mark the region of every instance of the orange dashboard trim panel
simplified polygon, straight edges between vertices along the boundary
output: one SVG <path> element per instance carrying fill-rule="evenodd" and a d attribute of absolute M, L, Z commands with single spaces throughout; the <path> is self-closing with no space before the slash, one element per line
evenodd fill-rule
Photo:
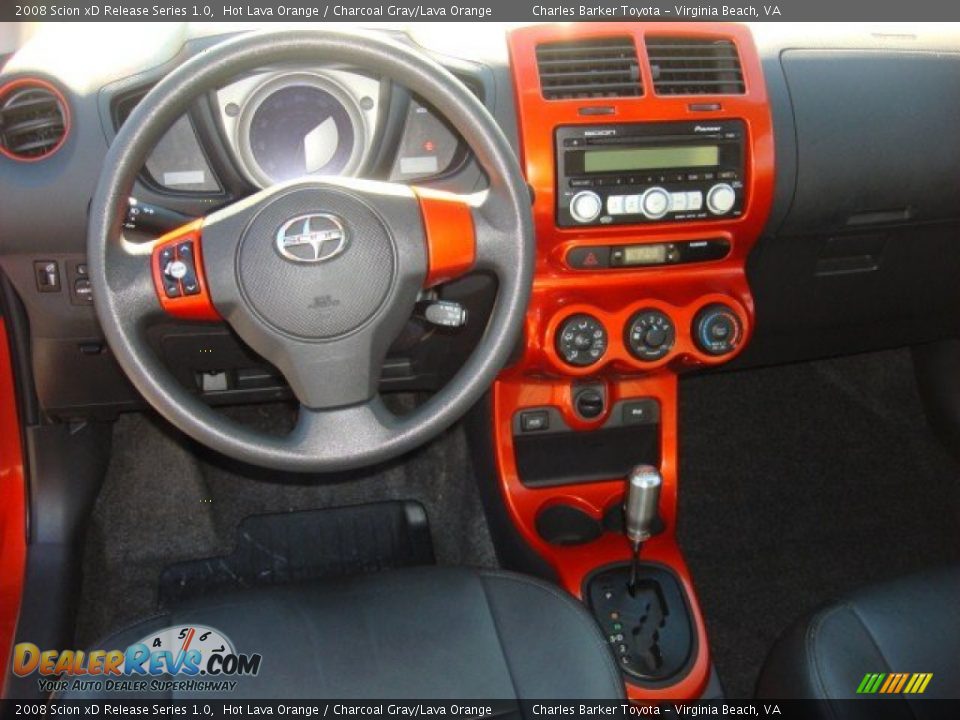
<path fill-rule="evenodd" d="M 516 95 L 523 167 L 535 196 L 533 207 L 538 247 L 538 275 L 563 274 L 563 267 L 553 250 L 560 243 L 576 240 L 581 243 L 644 242 L 649 234 L 657 234 L 656 241 L 687 238 L 693 232 L 729 231 L 734 241 L 730 255 L 718 265 L 741 265 L 765 224 L 772 201 L 774 174 L 774 146 L 772 122 L 760 59 L 747 26 L 723 23 L 599 23 L 532 26 L 511 31 L 508 41 Z M 610 227 L 558 228 L 555 223 L 556 186 L 553 131 L 559 126 L 688 121 L 707 121 L 720 119 L 741 119 L 747 127 L 747 146 L 744 212 L 738 218 L 681 222 L 668 222 L 641 226 L 619 225 Z M 542 98 L 535 49 L 542 43 L 613 36 L 629 36 L 635 41 L 644 91 L 640 97 L 549 100 Z M 644 42 L 647 36 L 716 39 L 729 39 L 736 45 L 741 61 L 746 92 L 739 95 L 655 95 Z M 579 110 L 586 107 L 609 107 L 613 112 L 603 115 L 582 115 Z M 596 282 L 600 273 L 576 272 L 581 282 Z M 704 111 L 695 108 L 715 104 L 716 109 Z"/>
<path fill-rule="evenodd" d="M 4 671 L 0 681 L 1 696 L 15 637 L 24 586 L 27 544 L 27 501 L 21 430 L 18 413 L 12 363 L 5 325 L 0 317 L 0 666 Z"/>
<path fill-rule="evenodd" d="M 745 260 L 766 225 L 773 199 L 775 169 L 773 127 L 759 55 L 747 26 L 727 23 L 613 23 L 543 25 L 519 28 L 508 33 L 508 47 L 516 97 L 522 168 L 534 194 L 533 211 L 537 249 L 536 268 L 522 354 L 496 381 L 493 391 L 493 430 L 500 487 L 511 518 L 526 542 L 553 567 L 566 590 L 581 598 L 584 579 L 598 567 L 629 559 L 630 550 L 625 537 L 608 532 L 583 546 L 551 546 L 536 530 L 536 516 L 544 507 L 561 502 L 578 507 L 597 519 L 623 499 L 624 478 L 544 488 L 525 487 L 518 474 L 513 441 L 514 415 L 524 408 L 554 407 L 573 431 L 589 432 L 602 426 L 615 402 L 631 398 L 656 398 L 661 411 L 660 468 L 664 480 L 660 511 L 666 529 L 644 545 L 643 559 L 667 565 L 677 574 L 690 599 L 692 619 L 699 640 L 692 666 L 676 683 L 665 687 L 646 687 L 627 682 L 628 695 L 635 700 L 693 699 L 702 695 L 709 681 L 710 661 L 706 631 L 692 579 L 676 540 L 678 478 L 678 375 L 686 370 L 726 363 L 748 344 L 754 325 L 754 305 L 745 274 Z M 622 225 L 559 227 L 556 222 L 556 186 L 555 131 L 560 126 L 689 121 L 703 122 L 737 119 L 745 125 L 743 212 L 735 217 Z M 635 97 L 547 100 L 542 97 L 535 49 L 542 43 L 612 37 L 631 37 L 636 48 L 644 95 Z M 738 95 L 657 95 L 645 49 L 647 36 L 730 40 L 735 44 L 742 64 L 745 92 Z M 731 251 L 721 259 L 697 264 L 625 269 L 579 270 L 570 268 L 565 261 L 569 248 L 702 240 L 714 238 L 728 240 Z M 555 332 L 566 317 L 581 312 L 593 314 L 608 328 L 607 352 L 592 366 L 577 369 L 563 362 L 555 348 Z M 648 307 L 664 311 L 673 319 L 676 331 L 675 345 L 665 357 L 653 363 L 636 360 L 627 349 L 623 330 L 635 312 Z M 701 352 L 694 343 L 690 326 L 698 310 L 717 301 L 730 307 L 742 324 L 740 343 L 733 352 L 718 358 Z M 603 416 L 587 422 L 573 408 L 574 383 L 586 381 L 604 386 L 608 400 Z"/>
<path fill-rule="evenodd" d="M 428 257 L 428 272 L 423 286 L 428 288 L 453 279 L 463 274 L 473 267 L 476 257 L 475 229 L 470 207 L 461 197 L 454 194 L 414 186 L 414 191 L 419 201 L 424 227 Z"/>

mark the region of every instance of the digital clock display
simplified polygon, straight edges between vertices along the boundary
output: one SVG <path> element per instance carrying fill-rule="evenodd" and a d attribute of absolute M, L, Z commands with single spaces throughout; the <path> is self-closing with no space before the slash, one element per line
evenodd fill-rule
<path fill-rule="evenodd" d="M 649 245 L 635 245 L 627 246 L 624 250 L 624 265 L 641 265 L 662 264 L 666 262 L 667 258 L 667 245 L 663 244 L 651 244 Z"/>
<path fill-rule="evenodd" d="M 679 146 L 665 146 L 593 150 L 585 150 L 583 156 L 583 168 L 586 173 L 614 172 L 667 169 L 672 168 L 714 167 L 719 164 L 720 149 L 717 145 Z"/>

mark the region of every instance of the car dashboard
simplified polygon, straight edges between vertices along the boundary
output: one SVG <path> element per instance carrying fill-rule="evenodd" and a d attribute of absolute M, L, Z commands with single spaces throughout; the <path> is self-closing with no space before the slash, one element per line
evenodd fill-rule
<path fill-rule="evenodd" d="M 639 462 L 662 472 L 661 531 L 645 548 L 645 557 L 669 570 L 685 613 L 689 650 L 659 676 L 638 676 L 620 660 L 633 698 L 700 697 L 709 685 L 710 662 L 705 625 L 675 532 L 678 506 L 680 387 L 684 377 L 954 338 L 960 324 L 959 175 L 960 47 L 955 38 L 924 27 L 897 32 L 848 27 L 808 29 L 693 22 L 557 24 L 459 31 L 376 28 L 427 53 L 479 98 L 512 146 L 529 188 L 536 265 L 522 338 L 472 421 L 477 470 L 493 479 L 501 520 L 572 594 L 583 598 L 598 567 L 626 559 L 617 518 L 624 503 L 624 479 Z M 85 52 L 83 34 L 60 56 L 18 52 L 0 74 L 0 116 L 14 118 L 22 102 L 38 103 L 52 120 L 15 138 L 8 119 L 0 175 L 0 265 L 8 328 L 23 356 L 27 422 L 107 420 L 145 405 L 114 360 L 97 320 L 86 265 L 87 211 L 112 139 L 140 100 L 175 67 L 229 37 L 182 25 L 173 36 L 125 62 L 103 56 L 85 73 L 63 67 L 63 57 Z M 486 189 L 486 176 L 456 131 L 422 99 L 388 79 L 354 68 L 320 64 L 260 68 L 196 99 L 146 157 L 126 215 L 127 240 L 147 246 L 163 233 L 259 191 L 302 175 L 359 177 L 467 194 Z M 495 277 L 478 271 L 425 291 L 417 308 L 443 301 L 459 308 L 465 321 L 445 327 L 418 310 L 394 341 L 381 373 L 381 389 L 430 394 L 455 375 L 481 337 L 498 294 Z M 181 383 L 213 406 L 292 399 L 284 379 L 222 323 L 166 320 L 146 329 L 151 346 Z M 782 403 L 802 402 L 784 389 Z"/>

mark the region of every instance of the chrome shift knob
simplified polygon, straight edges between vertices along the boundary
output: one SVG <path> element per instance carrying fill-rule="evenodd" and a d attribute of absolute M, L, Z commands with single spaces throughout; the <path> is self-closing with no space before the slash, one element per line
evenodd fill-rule
<path fill-rule="evenodd" d="M 644 542 L 652 535 L 653 525 L 657 518 L 662 478 L 658 469 L 649 465 L 638 465 L 631 472 L 628 478 L 628 484 L 625 502 L 625 532 L 629 540 L 635 547 Z"/>

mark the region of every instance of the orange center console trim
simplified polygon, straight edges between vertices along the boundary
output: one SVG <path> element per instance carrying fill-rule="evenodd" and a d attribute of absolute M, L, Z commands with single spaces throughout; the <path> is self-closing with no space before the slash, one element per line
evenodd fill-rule
<path fill-rule="evenodd" d="M 0 666 L 3 670 L 0 685 L 2 691 L 10 661 L 10 655 L 14 642 L 24 586 L 27 540 L 26 493 L 21 431 L 18 414 L 12 365 L 5 325 L 0 317 Z"/>
<path fill-rule="evenodd" d="M 659 512 L 666 528 L 643 545 L 642 559 L 670 566 L 688 595 L 697 644 L 692 666 L 671 685 L 651 687 L 627 682 L 628 696 L 640 700 L 692 699 L 703 695 L 710 678 L 710 658 L 705 627 L 693 583 L 676 538 L 678 478 L 678 372 L 723 363 L 735 356 L 748 343 L 754 326 L 754 305 L 745 274 L 745 260 L 765 226 L 773 199 L 774 167 L 773 126 L 759 57 L 747 26 L 721 23 L 591 23 L 523 27 L 509 33 L 508 44 L 518 112 L 522 164 L 534 194 L 533 211 L 537 242 L 536 274 L 526 325 L 526 342 L 519 360 L 501 374 L 492 391 L 495 452 L 502 494 L 512 520 L 527 543 L 554 568 L 564 588 L 582 598 L 584 580 L 599 567 L 630 559 L 628 541 L 612 531 L 581 545 L 565 546 L 548 543 L 537 531 L 536 515 L 550 505 L 567 504 L 599 521 L 609 509 L 624 502 L 625 478 L 547 487 L 528 487 L 520 480 L 514 446 L 515 415 L 522 409 L 548 407 L 558 411 L 571 432 L 589 432 L 602 427 L 616 401 L 634 398 L 656 398 L 660 407 L 660 470 L 664 481 Z M 739 216 L 653 223 L 558 227 L 556 220 L 556 185 L 555 130 L 562 126 L 739 119 L 744 124 L 744 207 Z M 615 37 L 631 37 L 636 49 L 643 96 L 545 100 L 541 90 L 535 49 L 542 43 Z M 657 95 L 646 50 L 647 36 L 729 40 L 737 47 L 746 92 L 736 95 Z M 725 239 L 731 248 L 723 258 L 694 264 L 639 268 L 573 269 L 565 262 L 569 248 L 704 240 Z M 563 361 L 556 348 L 556 332 L 566 318 L 581 312 L 594 316 L 607 328 L 607 345 L 601 357 L 587 367 L 575 367 Z M 630 354 L 624 331 L 634 314 L 643 309 L 661 310 L 672 320 L 676 335 L 671 351 L 651 363 Z M 726 304 L 742 325 L 736 350 L 718 357 L 702 352 L 693 340 L 692 321 L 700 310 L 713 303 Z M 587 421 L 573 409 L 574 383 L 586 381 L 604 386 L 607 406 L 600 417 Z M 602 115 L 590 111 L 602 106 Z"/>

